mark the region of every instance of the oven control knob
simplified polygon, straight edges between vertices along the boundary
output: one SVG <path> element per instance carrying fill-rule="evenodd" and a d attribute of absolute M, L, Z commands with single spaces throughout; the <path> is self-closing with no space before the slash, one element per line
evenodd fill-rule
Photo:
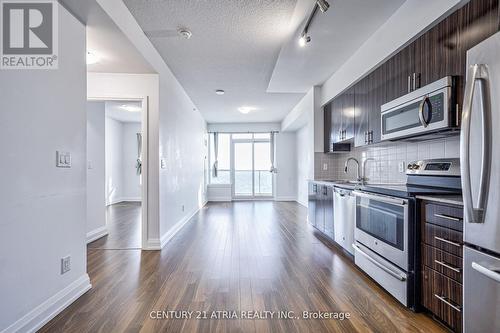
<path fill-rule="evenodd" d="M 412 164 L 408 164 L 407 168 L 408 170 L 412 170 L 413 169 L 413 165 Z"/>

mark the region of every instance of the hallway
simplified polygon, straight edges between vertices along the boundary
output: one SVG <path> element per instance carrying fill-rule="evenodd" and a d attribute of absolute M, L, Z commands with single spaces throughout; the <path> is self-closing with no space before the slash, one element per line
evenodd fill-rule
<path fill-rule="evenodd" d="M 108 230 L 108 235 L 88 244 L 88 249 L 105 249 L 109 250 L 126 249 L 141 249 L 141 202 L 120 202 L 106 207 L 106 223 Z"/>
<path fill-rule="evenodd" d="M 406 309 L 369 279 L 335 248 L 327 246 L 317 239 L 306 222 L 306 209 L 295 202 L 255 202 L 211 203 L 204 207 L 161 252 L 132 250 L 110 251 L 88 248 L 88 269 L 93 288 L 45 326 L 40 332 L 138 332 L 182 331 L 189 332 L 242 331 L 246 332 L 279 331 L 287 332 L 322 331 L 364 332 L 368 331 L 431 332 L 445 331 L 436 322 L 422 314 L 416 314 Z M 218 310 L 239 311 L 294 311 L 295 315 L 301 317 L 303 311 L 348 312 L 351 319 L 338 320 L 276 319 L 195 319 L 196 311 L 213 311 Z M 194 311 L 192 319 L 150 319 L 151 311 Z"/>

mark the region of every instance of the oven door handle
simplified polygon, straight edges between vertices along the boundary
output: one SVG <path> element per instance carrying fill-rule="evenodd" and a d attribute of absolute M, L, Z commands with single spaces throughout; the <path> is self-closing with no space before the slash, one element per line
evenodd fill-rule
<path fill-rule="evenodd" d="M 378 195 L 371 194 L 364 192 L 354 190 L 356 191 L 351 192 L 356 196 L 364 198 L 370 199 L 387 203 L 394 204 L 401 206 L 403 206 L 407 204 L 407 200 L 389 197 Z"/>
<path fill-rule="evenodd" d="M 405 276 L 400 274 L 385 266 L 384 265 L 373 258 L 368 254 L 363 251 L 357 244 L 352 244 L 353 248 L 375 265 L 386 272 L 387 273 L 401 281 L 404 281 L 408 278 Z"/>

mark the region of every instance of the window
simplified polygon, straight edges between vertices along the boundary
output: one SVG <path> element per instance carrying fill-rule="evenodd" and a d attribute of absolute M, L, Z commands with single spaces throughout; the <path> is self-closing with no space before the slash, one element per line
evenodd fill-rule
<path fill-rule="evenodd" d="M 218 177 L 213 177 L 213 165 L 215 160 L 214 143 L 214 136 L 211 132 L 209 141 L 210 151 L 209 156 L 210 174 L 209 176 L 210 184 L 232 184 L 232 190 L 235 197 L 245 198 L 254 197 L 273 196 L 273 175 L 270 171 L 271 165 L 271 159 L 270 154 L 271 150 L 270 133 L 218 133 Z"/>
<path fill-rule="evenodd" d="M 213 176 L 213 165 L 215 160 L 214 145 L 214 135 L 212 134 L 209 135 L 210 139 L 210 152 L 209 156 L 210 178 L 210 184 L 231 184 L 230 167 L 230 134 L 222 133 L 218 133 L 218 176 L 216 177 Z"/>

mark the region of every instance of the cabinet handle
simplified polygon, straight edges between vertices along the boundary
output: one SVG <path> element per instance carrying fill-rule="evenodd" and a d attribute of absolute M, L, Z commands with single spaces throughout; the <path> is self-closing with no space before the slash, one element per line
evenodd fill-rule
<path fill-rule="evenodd" d="M 449 306 L 455 310 L 459 312 L 461 312 L 461 308 L 459 306 L 455 305 L 449 301 L 443 296 L 440 296 L 436 294 L 434 294 L 435 297 L 442 302 Z"/>
<path fill-rule="evenodd" d="M 451 220 L 457 222 L 461 222 L 462 220 L 461 218 L 453 217 L 448 215 L 442 214 L 436 214 L 438 213 L 434 214 L 435 217 Z"/>
<path fill-rule="evenodd" d="M 368 142 L 367 137 L 368 133 L 366 130 L 364 133 L 365 138 L 364 139 L 364 143 L 367 144 Z"/>
<path fill-rule="evenodd" d="M 451 245 L 458 247 L 461 247 L 461 244 L 454 242 L 448 240 L 440 237 L 435 236 L 434 238 L 439 241 L 444 242 Z"/>
<path fill-rule="evenodd" d="M 415 71 L 412 75 L 412 91 L 415 90 L 416 90 L 416 75 Z"/>
<path fill-rule="evenodd" d="M 409 88 L 407 89 L 409 94 L 411 91 L 411 77 L 412 76 L 408 75 L 408 81 L 407 83 L 408 87 Z"/>
<path fill-rule="evenodd" d="M 368 139 L 368 143 L 373 143 L 373 130 L 369 131 Z"/>
<path fill-rule="evenodd" d="M 454 271 L 458 273 L 462 272 L 461 271 L 461 269 L 447 264 L 441 261 L 435 260 L 434 261 L 435 263 L 439 265 Z"/>

